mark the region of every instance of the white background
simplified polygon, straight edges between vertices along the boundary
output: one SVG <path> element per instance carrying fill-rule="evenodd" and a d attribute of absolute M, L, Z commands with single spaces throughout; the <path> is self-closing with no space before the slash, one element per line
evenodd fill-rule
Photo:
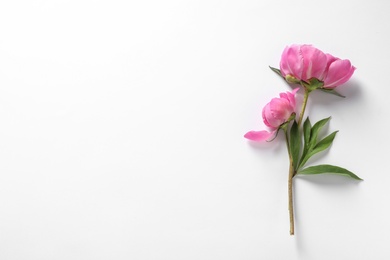
<path fill-rule="evenodd" d="M 50 0 L 0 1 L 0 260 L 89 259 L 189 259 L 390 259 L 390 236 L 389 106 L 390 2 L 385 0 L 271 1 L 122 1 Z M 338 176 L 299 177 L 295 179 L 296 236 L 290 237 L 287 206 L 288 157 L 282 137 L 269 144 L 254 145 L 243 138 L 246 131 L 264 129 L 260 113 L 263 106 L 273 97 L 290 88 L 267 67 L 278 66 L 283 47 L 293 43 L 309 43 L 338 57 L 350 59 L 357 69 L 350 82 L 338 89 L 347 99 L 320 93 L 313 93 L 308 109 L 312 122 L 333 115 L 327 131 L 340 130 L 331 149 L 310 162 L 340 165 L 353 171 L 365 180 L 361 182 Z"/>

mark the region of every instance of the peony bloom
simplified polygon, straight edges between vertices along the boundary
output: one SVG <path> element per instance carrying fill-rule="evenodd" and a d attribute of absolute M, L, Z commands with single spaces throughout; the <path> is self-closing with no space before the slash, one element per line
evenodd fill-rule
<path fill-rule="evenodd" d="M 290 46 L 287 46 L 283 51 L 280 63 L 280 71 L 283 77 L 291 78 L 292 77 L 299 81 L 303 81 L 308 83 L 310 79 L 315 78 L 324 83 L 323 88 L 334 88 L 348 81 L 356 68 L 351 63 L 349 60 L 343 60 L 324 53 L 318 49 L 310 45 L 298 45 L 294 44 Z"/>
<path fill-rule="evenodd" d="M 279 98 L 274 98 L 263 108 L 262 113 L 263 121 L 265 125 L 271 129 L 271 133 L 265 130 L 261 131 L 251 131 L 245 134 L 244 137 L 250 140 L 259 142 L 267 140 L 274 136 L 279 127 L 288 120 L 295 111 L 296 106 L 295 95 L 299 88 L 295 88 L 292 92 L 280 93 Z"/>

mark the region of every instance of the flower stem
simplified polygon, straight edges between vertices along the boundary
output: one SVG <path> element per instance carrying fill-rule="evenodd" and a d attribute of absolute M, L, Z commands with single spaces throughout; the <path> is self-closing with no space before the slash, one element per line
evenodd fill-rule
<path fill-rule="evenodd" d="M 294 170 L 292 156 L 290 150 L 289 140 L 287 132 L 287 129 L 284 129 L 286 140 L 287 147 L 289 158 L 289 166 L 288 185 L 288 205 L 290 224 L 290 235 L 294 235 L 294 218 L 293 199 L 293 179 L 295 171 Z"/>
<path fill-rule="evenodd" d="M 289 209 L 290 227 L 290 235 L 294 235 L 294 218 L 293 199 L 293 181 L 294 171 L 293 167 L 292 160 L 290 160 L 289 172 L 288 183 L 288 197 Z"/>
<path fill-rule="evenodd" d="M 301 110 L 299 117 L 298 123 L 298 127 L 300 126 L 303 119 L 303 118 L 305 111 L 307 103 L 307 102 L 310 92 L 311 91 L 306 88 L 303 89 L 305 89 L 304 98 Z"/>

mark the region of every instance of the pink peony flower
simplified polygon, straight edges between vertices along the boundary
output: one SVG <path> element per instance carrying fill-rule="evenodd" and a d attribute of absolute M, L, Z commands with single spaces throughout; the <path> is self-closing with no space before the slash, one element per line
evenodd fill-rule
<path fill-rule="evenodd" d="M 288 120 L 295 111 L 296 106 L 295 95 L 299 88 L 295 88 L 292 92 L 280 93 L 279 98 L 274 98 L 263 108 L 262 113 L 263 121 L 265 125 L 271 129 L 271 133 L 265 130 L 261 131 L 251 131 L 245 134 L 244 137 L 250 140 L 259 142 L 267 140 L 274 136 L 279 127 Z"/>
<path fill-rule="evenodd" d="M 323 82 L 324 84 L 323 88 L 334 88 L 348 81 L 356 68 L 351 63 L 349 60 L 343 60 L 324 53 L 318 49 L 310 45 L 298 45 L 294 44 L 286 47 L 283 52 L 280 63 L 280 70 L 282 75 L 289 78 L 293 77 L 299 81 L 309 82 L 310 79 L 315 78 Z"/>

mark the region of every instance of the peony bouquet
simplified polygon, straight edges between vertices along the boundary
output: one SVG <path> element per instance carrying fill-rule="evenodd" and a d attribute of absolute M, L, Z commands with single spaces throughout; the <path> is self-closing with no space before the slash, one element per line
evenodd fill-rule
<path fill-rule="evenodd" d="M 308 116 L 303 123 L 307 101 L 312 91 L 318 90 L 344 97 L 335 90 L 335 88 L 347 82 L 351 77 L 356 69 L 349 60 L 337 58 L 318 49 L 310 45 L 294 45 L 285 48 L 282 54 L 280 65 L 280 69 L 269 67 L 275 72 L 282 77 L 290 84 L 298 86 L 290 92 L 280 93 L 278 97 L 272 99 L 269 103 L 265 105 L 262 111 L 263 122 L 269 129 L 269 131 L 264 130 L 260 131 L 250 131 L 243 136 L 252 141 L 260 142 L 267 141 L 273 141 L 281 130 L 284 134 L 289 157 L 288 197 L 290 224 L 290 235 L 294 235 L 293 185 L 293 179 L 297 174 L 308 175 L 328 173 L 342 175 L 358 180 L 363 180 L 347 169 L 337 166 L 325 164 L 307 167 L 306 166 L 307 161 L 314 155 L 329 148 L 333 141 L 338 131 L 332 133 L 321 139 L 319 137 L 319 133 L 326 123 L 329 121 L 330 117 L 321 120 L 312 125 Z M 304 94 L 302 104 L 297 104 L 295 97 L 297 92 L 301 88 L 303 88 Z M 300 111 L 298 115 L 296 112 L 300 106 Z"/>

